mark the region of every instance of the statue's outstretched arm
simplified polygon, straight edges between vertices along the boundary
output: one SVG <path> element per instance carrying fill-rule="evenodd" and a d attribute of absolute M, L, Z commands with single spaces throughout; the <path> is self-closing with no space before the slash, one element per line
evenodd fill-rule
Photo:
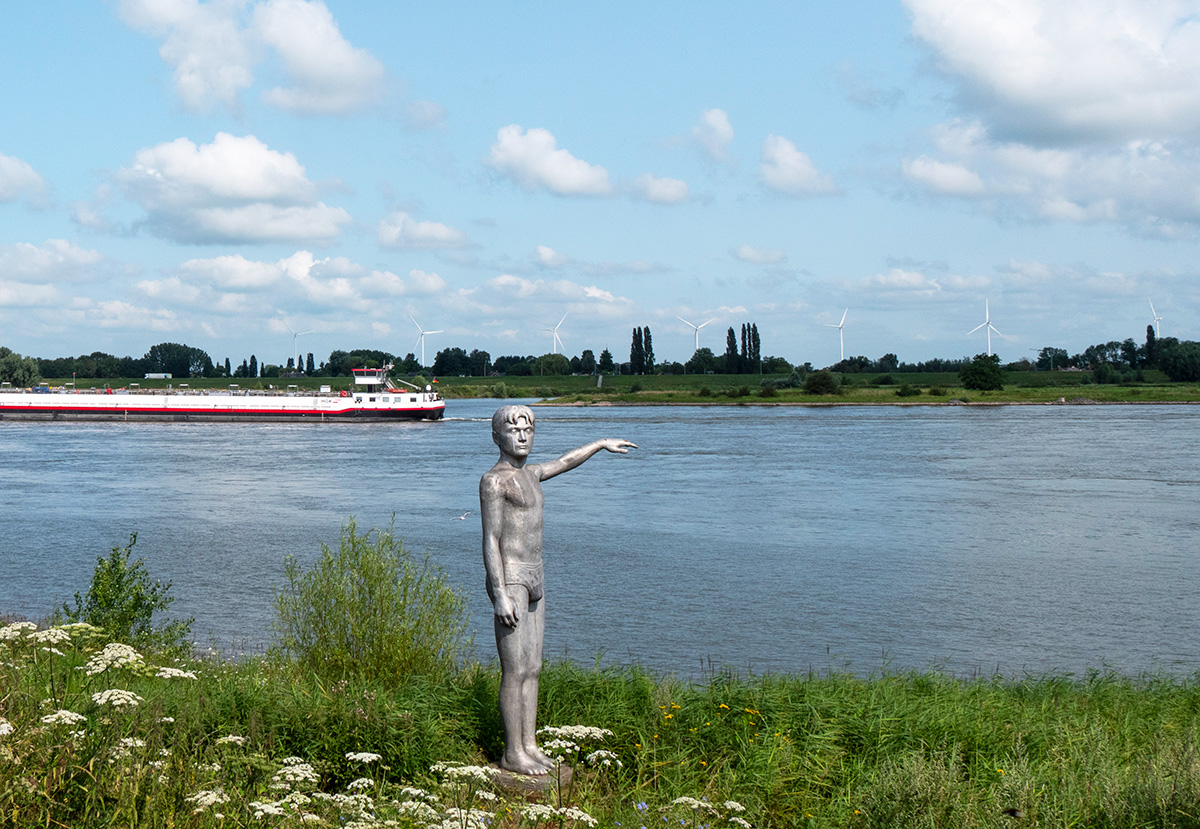
<path fill-rule="evenodd" d="M 540 480 L 546 480 L 564 472 L 575 468 L 598 452 L 602 450 L 620 454 L 626 454 L 630 448 L 637 448 L 637 445 L 627 440 L 608 438 L 593 442 L 572 450 L 555 460 L 537 465 Z"/>

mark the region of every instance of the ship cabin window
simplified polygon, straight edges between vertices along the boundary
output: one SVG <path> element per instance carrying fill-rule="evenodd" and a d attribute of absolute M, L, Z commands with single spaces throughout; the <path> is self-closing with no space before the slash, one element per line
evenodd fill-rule
<path fill-rule="evenodd" d="M 368 402 L 372 403 L 376 402 L 376 397 L 372 396 L 368 398 Z"/>
<path fill-rule="evenodd" d="M 383 397 L 382 398 L 382 403 L 386 403 L 390 402 L 390 397 L 386 396 L 385 396 Z"/>
<path fill-rule="evenodd" d="M 415 396 L 411 396 L 410 398 L 410 402 L 416 403 L 417 401 L 417 397 Z"/>

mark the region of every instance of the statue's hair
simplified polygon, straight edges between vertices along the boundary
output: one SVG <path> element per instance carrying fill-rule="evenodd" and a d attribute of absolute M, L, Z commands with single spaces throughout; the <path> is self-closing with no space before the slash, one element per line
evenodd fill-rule
<path fill-rule="evenodd" d="M 532 426 L 535 420 L 533 411 L 527 406 L 521 405 L 505 405 L 496 410 L 492 418 L 492 434 L 494 439 L 498 436 L 502 427 L 506 424 L 513 424 L 524 418 Z"/>

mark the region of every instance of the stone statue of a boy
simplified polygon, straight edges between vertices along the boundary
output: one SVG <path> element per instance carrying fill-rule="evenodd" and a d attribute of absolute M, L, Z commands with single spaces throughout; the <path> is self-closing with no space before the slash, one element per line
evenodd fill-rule
<path fill-rule="evenodd" d="M 492 436 L 500 451 L 499 461 L 480 480 L 480 499 L 483 535 L 482 546 L 488 596 L 493 603 L 495 635 L 502 673 L 499 702 L 507 746 L 499 765 L 505 770 L 528 775 L 547 775 L 554 762 L 539 750 L 536 741 L 536 713 L 539 677 L 542 664 L 544 621 L 542 547 L 544 499 L 541 482 L 578 466 L 602 449 L 622 454 L 637 445 L 622 439 L 599 440 L 570 451 L 555 460 L 540 464 L 527 463 L 534 435 L 534 414 L 528 407 L 511 405 L 498 408 L 492 419 Z"/>

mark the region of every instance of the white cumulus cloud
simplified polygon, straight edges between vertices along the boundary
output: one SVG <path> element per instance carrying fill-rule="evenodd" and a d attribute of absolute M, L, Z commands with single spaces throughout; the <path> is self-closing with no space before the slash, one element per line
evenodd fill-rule
<path fill-rule="evenodd" d="M 691 131 L 692 138 L 711 159 L 724 162 L 729 160 L 729 149 L 734 138 L 734 132 L 726 112 L 718 107 L 703 111 L 699 123 L 694 126 Z"/>
<path fill-rule="evenodd" d="M 778 264 L 786 261 L 787 256 L 784 251 L 776 249 L 759 249 L 746 244 L 741 244 L 732 252 L 735 258 L 748 263 L 760 265 Z"/>
<path fill-rule="evenodd" d="M 157 235 L 179 241 L 194 242 L 333 241 L 350 218 L 346 211 L 317 201 L 315 187 L 306 177 L 304 168 L 292 154 L 272 150 L 253 136 L 239 137 L 219 132 L 211 144 L 197 146 L 185 137 L 139 151 L 129 166 L 118 172 L 116 179 L 147 213 L 149 228 Z"/>
<path fill-rule="evenodd" d="M 588 163 L 575 157 L 567 150 L 558 148 L 554 135 L 544 128 L 532 128 L 526 131 L 514 123 L 498 130 L 497 139 L 491 148 L 487 163 L 502 174 L 508 176 L 527 189 L 545 189 L 559 195 L 570 196 L 598 196 L 611 194 L 613 188 L 605 168 Z"/>
<path fill-rule="evenodd" d="M 838 192 L 832 176 L 818 171 L 808 155 L 800 150 L 789 140 L 780 136 L 770 135 L 763 141 L 759 171 L 762 182 L 770 189 L 794 196 L 812 196 L 833 194 Z"/>
<path fill-rule="evenodd" d="M 902 162 L 903 172 L 905 177 L 924 186 L 933 193 L 962 196 L 971 196 L 983 193 L 985 189 L 984 183 L 978 174 L 957 163 L 941 162 L 924 156 Z"/>
<path fill-rule="evenodd" d="M 441 223 L 426 221 L 416 221 L 407 212 L 395 212 L 378 224 L 377 237 L 379 243 L 387 247 L 406 249 L 432 249 L 461 247 L 467 243 L 467 238 L 462 231 Z"/>
<path fill-rule="evenodd" d="M 678 204 L 687 200 L 689 196 L 689 189 L 687 183 L 681 180 L 669 178 L 659 178 L 649 174 L 643 174 L 634 181 L 635 192 L 644 200 L 661 204 Z"/>
<path fill-rule="evenodd" d="M 543 266 L 553 268 L 560 267 L 568 262 L 569 258 L 565 255 L 558 252 L 548 246 L 538 245 L 535 252 L 537 263 Z"/>
<path fill-rule="evenodd" d="M 95 266 L 99 264 L 103 258 L 99 252 L 81 247 L 69 241 L 58 239 L 49 239 L 41 246 L 25 243 L 17 243 L 0 247 L 0 276 L 11 279 L 53 282 L 75 282 L 84 281 L 91 277 Z"/>
<path fill-rule="evenodd" d="M 193 0 L 122 0 L 118 11 L 128 25 L 162 40 L 159 56 L 173 69 L 176 92 L 188 108 L 197 111 L 207 111 L 216 103 L 236 110 L 238 94 L 253 83 L 253 67 L 256 62 L 253 46 L 239 19 L 239 4 L 231 2 L 200 3 Z"/>
<path fill-rule="evenodd" d="M 160 56 L 173 71 L 175 91 L 188 109 L 204 112 L 218 104 L 237 111 L 239 93 L 253 85 L 255 68 L 273 53 L 279 58 L 289 85 L 268 90 L 263 97 L 269 104 L 298 114 L 344 113 L 379 99 L 386 73 L 381 63 L 367 51 L 353 47 L 342 35 L 332 14 L 322 0 L 267 0 L 250 4 L 242 0 L 122 0 L 118 10 L 126 24 L 161 41 Z"/>
<path fill-rule="evenodd" d="M 940 66 L 960 84 L 963 105 L 985 118 L 994 133 L 1006 139 L 1044 143 L 1058 141 L 1131 140 L 1197 132 L 1200 127 L 1200 87 L 1195 80 L 1200 71 L 1200 6 L 1192 0 L 979 0 L 967 4 L 953 0 L 904 0 L 913 18 L 913 32 L 933 49 Z"/>
<path fill-rule="evenodd" d="M 32 166 L 20 159 L 0 153 L 0 202 L 14 201 L 23 197 L 31 200 L 40 199 L 45 190 L 45 182 Z"/>
<path fill-rule="evenodd" d="M 379 96 L 385 75 L 383 65 L 367 51 L 353 47 L 342 35 L 329 9 L 320 0 L 269 0 L 255 8 L 253 22 L 254 28 L 263 42 L 275 49 L 285 65 L 293 85 L 269 90 L 263 98 L 282 109 L 299 113 L 339 113 L 353 110 L 373 101 Z"/>

